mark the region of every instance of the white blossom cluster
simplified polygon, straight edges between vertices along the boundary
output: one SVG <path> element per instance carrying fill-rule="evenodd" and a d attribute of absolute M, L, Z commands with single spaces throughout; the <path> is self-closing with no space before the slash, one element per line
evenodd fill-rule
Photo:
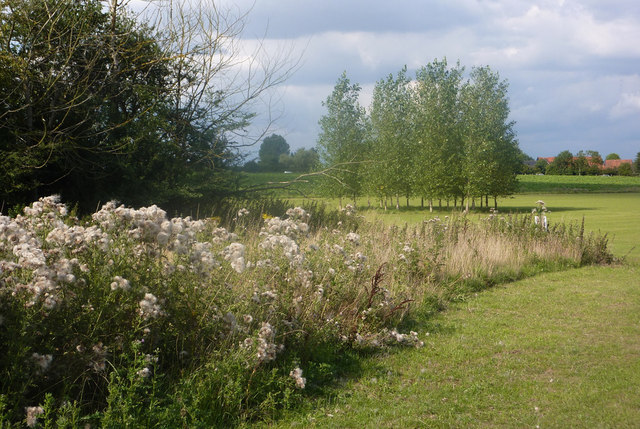
<path fill-rule="evenodd" d="M 34 362 L 41 372 L 45 372 L 49 367 L 50 366 L 52 361 L 53 361 L 53 356 L 50 354 L 46 354 L 44 355 L 34 352 L 31 357 L 32 361 Z"/>
<path fill-rule="evenodd" d="M 35 427 L 37 423 L 38 419 L 40 415 L 44 414 L 44 409 L 40 406 L 33 406 L 31 407 L 26 407 L 25 412 L 26 410 L 26 423 L 28 427 Z"/>
<path fill-rule="evenodd" d="M 273 251 L 277 249 L 282 249 L 284 255 L 291 263 L 298 264 L 302 262 L 303 258 L 298 245 L 295 240 L 286 235 L 279 235 L 281 234 L 274 235 L 262 232 L 260 233 L 264 238 L 258 247 L 269 251 Z"/>
<path fill-rule="evenodd" d="M 222 254 L 225 260 L 229 261 L 231 266 L 236 272 L 241 273 L 245 270 L 246 266 L 245 261 L 245 247 L 243 244 L 235 242 L 226 247 L 222 252 Z"/>
<path fill-rule="evenodd" d="M 275 331 L 271 324 L 267 322 L 262 322 L 261 328 L 258 334 L 257 355 L 257 359 L 259 363 L 269 362 L 275 360 L 277 352 L 283 348 L 282 344 L 279 346 L 275 344 Z"/>
<path fill-rule="evenodd" d="M 349 204 L 346 204 L 344 208 L 340 210 L 344 213 L 344 214 L 348 216 L 352 216 L 356 213 L 356 209 L 353 205 Z"/>
<path fill-rule="evenodd" d="M 64 253 L 48 235 L 44 243 L 39 237 L 46 233 L 46 229 L 52 227 L 60 236 L 66 226 L 57 216 L 66 215 L 66 208 L 57 202 L 57 197 L 46 197 L 41 199 L 25 209 L 26 216 L 19 215 L 14 219 L 0 215 L 0 254 L 6 255 L 0 262 L 0 271 L 5 279 L 4 286 L 13 297 L 26 292 L 28 297 L 25 306 L 32 306 L 40 302 L 48 310 L 54 309 L 60 301 L 60 292 L 66 284 L 76 282 L 75 268 L 86 271 L 86 266 L 80 264 L 77 258 L 67 258 Z M 87 237 L 84 233 L 76 242 L 84 243 Z M 25 282 L 25 269 L 30 274 Z M 90 236 L 91 241 L 95 236 L 92 231 Z"/>
<path fill-rule="evenodd" d="M 419 340 L 417 332 L 411 330 L 409 334 L 403 334 L 394 329 L 392 330 L 384 329 L 378 333 L 356 334 L 355 343 L 360 346 L 367 347 L 380 348 L 389 345 L 393 345 L 395 344 L 420 348 L 424 346 L 424 341 Z"/>
<path fill-rule="evenodd" d="M 297 367 L 291 371 L 289 375 L 290 375 L 290 377 L 294 379 L 296 384 L 296 387 L 300 389 L 304 389 L 306 384 L 306 378 L 302 377 L 303 370 L 298 367 Z"/>
<path fill-rule="evenodd" d="M 156 318 L 160 316 L 164 315 L 158 299 L 156 296 L 150 293 L 146 293 L 143 300 L 139 301 L 139 308 L 138 312 L 141 317 L 146 320 Z"/>

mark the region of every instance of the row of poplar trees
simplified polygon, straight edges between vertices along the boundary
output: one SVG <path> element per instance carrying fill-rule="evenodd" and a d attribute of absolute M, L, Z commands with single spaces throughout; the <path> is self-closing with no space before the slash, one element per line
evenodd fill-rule
<path fill-rule="evenodd" d="M 488 205 L 489 196 L 493 198 L 493 204 L 497 206 L 497 197 L 511 195 L 517 188 L 516 172 L 519 167 L 521 154 L 509 114 L 507 83 L 488 67 L 474 67 L 467 78 L 459 62 L 451 68 L 445 59 L 434 61 L 417 70 L 414 80 L 409 78 L 406 68 L 375 83 L 371 108 L 366 109 L 358 103 L 361 86 L 350 82 L 345 72 L 340 77 L 333 91 L 323 104 L 328 112 L 321 118 L 318 148 L 325 174 L 324 189 L 329 195 L 340 198 L 361 196 L 376 197 L 385 208 L 390 199 L 399 207 L 401 198 L 419 197 L 432 208 L 434 204 L 462 206 Z"/>

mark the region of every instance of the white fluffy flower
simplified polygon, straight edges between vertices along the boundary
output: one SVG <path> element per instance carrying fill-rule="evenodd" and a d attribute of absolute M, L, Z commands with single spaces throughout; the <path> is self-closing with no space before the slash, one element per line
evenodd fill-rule
<path fill-rule="evenodd" d="M 304 389 L 306 384 L 306 378 L 302 377 L 303 370 L 298 367 L 297 367 L 290 372 L 290 377 L 291 377 L 295 380 L 296 386 L 297 388 Z"/>

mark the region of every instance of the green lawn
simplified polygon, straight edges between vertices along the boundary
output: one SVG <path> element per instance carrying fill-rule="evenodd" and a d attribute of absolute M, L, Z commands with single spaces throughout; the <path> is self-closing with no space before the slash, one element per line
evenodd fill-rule
<path fill-rule="evenodd" d="M 528 175 L 520 175 L 518 178 L 520 183 L 519 192 L 524 193 L 548 192 L 565 193 L 606 192 L 640 192 L 640 177 L 610 176 L 570 176 L 550 175 L 546 176 Z"/>
<path fill-rule="evenodd" d="M 366 360 L 364 372 L 359 378 L 345 380 L 329 395 L 308 403 L 305 409 L 289 415 L 272 427 L 394 428 L 399 427 L 638 427 L 640 417 L 640 268 L 628 267 L 590 267 L 564 272 L 550 273 L 492 289 L 459 303 L 429 321 L 421 321 L 420 332 L 429 331 L 424 348 L 398 351 Z"/>

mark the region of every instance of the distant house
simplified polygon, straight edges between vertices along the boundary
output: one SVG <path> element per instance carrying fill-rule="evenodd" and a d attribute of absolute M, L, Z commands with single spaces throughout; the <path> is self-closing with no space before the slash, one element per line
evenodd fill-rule
<path fill-rule="evenodd" d="M 633 162 L 633 160 L 629 159 L 613 159 L 611 160 L 606 160 L 604 164 L 604 168 L 609 169 L 615 169 L 619 167 L 623 164 L 630 164 L 630 166 Z"/>
<path fill-rule="evenodd" d="M 555 159 L 555 157 L 537 157 L 537 160 L 546 160 L 550 165 Z"/>
<path fill-rule="evenodd" d="M 585 157 L 589 164 L 589 165 L 596 166 L 601 169 L 617 169 L 620 165 L 625 164 L 632 164 L 634 160 L 628 159 L 623 159 L 607 160 L 602 164 L 596 163 L 592 161 L 592 157 Z M 545 160 L 550 164 L 555 160 L 555 157 L 537 157 L 537 161 L 542 159 Z M 573 157 L 574 162 L 579 157 Z"/>

